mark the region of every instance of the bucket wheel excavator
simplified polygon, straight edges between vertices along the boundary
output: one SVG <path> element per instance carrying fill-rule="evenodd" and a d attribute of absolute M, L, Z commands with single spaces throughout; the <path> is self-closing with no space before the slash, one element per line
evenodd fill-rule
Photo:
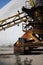
<path fill-rule="evenodd" d="M 2 30 L 6 30 L 4 29 L 11 27 L 15 25 L 17 25 L 23 22 L 24 22 L 22 25 L 22 29 L 25 33 L 22 37 L 18 39 L 18 40 L 14 45 L 14 53 L 16 54 L 17 53 L 24 54 L 26 51 L 26 53 L 30 51 L 37 51 L 38 50 L 39 51 L 38 47 L 39 49 L 39 47 L 43 47 L 43 6 L 39 7 L 35 7 L 35 5 L 33 1 L 31 0 L 29 1 L 26 1 L 26 8 L 24 7 L 22 7 L 22 12 L 19 12 L 18 10 L 18 14 L 12 16 L 2 20 L 0 20 L 0 32 Z M 32 7 L 31 9 L 28 9 L 28 2 L 31 2 L 29 3 L 33 6 Z M 41 48 L 40 50 L 42 50 Z M 41 10 L 41 11 L 40 12 L 40 10 Z"/>

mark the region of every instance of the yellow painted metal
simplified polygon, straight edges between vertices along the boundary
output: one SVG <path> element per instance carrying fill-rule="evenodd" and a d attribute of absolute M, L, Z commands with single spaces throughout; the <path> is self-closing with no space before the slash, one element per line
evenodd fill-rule
<path fill-rule="evenodd" d="M 12 16 L 4 19 L 2 20 L 0 20 L 0 25 L 3 25 L 4 22 L 6 25 L 7 20 L 14 18 L 16 18 L 25 13 L 23 12 L 19 12 L 19 13 Z M 24 18 L 20 19 L 18 22 L 14 21 L 16 22 L 11 22 L 11 23 L 4 26 L 0 27 L 0 30 L 2 30 L 13 26 L 26 20 L 27 19 L 22 19 Z M 34 4 L 32 0 L 30 0 L 30 3 L 33 7 L 34 5 Z"/>
<path fill-rule="evenodd" d="M 11 23 L 6 25 L 5 27 L 0 27 L 0 32 L 2 30 L 6 30 L 4 29 L 11 27 L 20 23 L 26 20 L 26 18 L 22 18 L 24 19 L 21 19 L 17 22 L 14 23 L 14 22 Z"/>
<path fill-rule="evenodd" d="M 19 15 L 24 13 L 25 12 L 21 12 L 17 14 L 10 17 L 6 18 L 2 20 L 0 20 L 0 22 L 6 22 L 6 20 L 11 19 L 11 18 L 19 16 Z M 30 4 L 34 7 L 35 5 L 33 1 L 34 0 L 30 0 Z"/>
<path fill-rule="evenodd" d="M 11 27 L 15 25 L 20 23 L 26 20 L 26 17 L 23 16 L 22 18 L 20 15 L 23 15 L 24 14 L 24 12 L 21 12 L 17 14 L 12 16 L 4 19 L 6 19 L 0 20 L 0 25 L 7 24 L 1 27 L 0 27 L 0 32 L 1 30 L 5 30 L 7 28 Z M 7 20 L 10 20 L 10 19 L 14 18 L 14 23 L 12 19 L 11 23 L 7 22 Z M 16 22 L 15 19 L 19 19 Z M 8 25 L 7 23 L 9 23 Z M 19 16 L 20 16 L 20 17 Z M 18 17 L 18 18 L 17 17 Z"/>
<path fill-rule="evenodd" d="M 33 0 L 29 0 L 31 5 L 32 5 L 33 8 L 35 6 L 35 2 L 34 4 Z"/>
<path fill-rule="evenodd" d="M 24 13 L 25 12 L 20 12 L 22 13 L 19 13 L 10 17 L 6 18 L 2 20 L 0 20 L 0 22 L 6 22 L 6 20 L 11 19 L 11 18 L 19 16 L 19 15 Z"/>

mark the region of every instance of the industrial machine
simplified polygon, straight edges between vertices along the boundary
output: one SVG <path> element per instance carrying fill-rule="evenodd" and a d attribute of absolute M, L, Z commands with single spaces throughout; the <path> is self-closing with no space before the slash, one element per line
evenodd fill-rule
<path fill-rule="evenodd" d="M 30 52 L 30 51 L 36 51 L 37 50 L 39 51 L 38 47 L 43 47 L 43 6 L 40 14 L 40 10 L 38 10 L 38 8 L 35 9 L 34 6 L 35 6 L 34 2 L 31 0 L 30 1 L 26 1 L 26 8 L 25 7 L 22 8 L 22 12 L 20 12 L 18 11 L 18 14 L 15 15 L 2 20 L 0 20 L 0 32 L 1 30 L 5 30 L 7 28 L 11 27 L 11 26 L 18 25 L 19 23 L 25 22 L 22 24 L 22 29 L 25 33 L 21 38 L 18 39 L 18 41 L 14 44 L 14 52 L 16 54 L 16 53 L 19 53 L 19 54 L 24 54 L 24 53 Z M 32 5 L 32 7 L 30 11 L 31 11 L 29 15 L 29 9 L 25 9 L 28 8 L 28 4 L 27 3 L 30 2 L 30 4 Z M 11 21 L 8 20 L 13 19 Z M 35 12 L 33 13 L 33 11 Z M 34 18 L 32 18 L 34 16 Z M 31 13 L 32 12 L 32 14 Z M 32 8 L 33 8 L 33 9 Z M 31 16 L 32 15 L 32 16 Z"/>

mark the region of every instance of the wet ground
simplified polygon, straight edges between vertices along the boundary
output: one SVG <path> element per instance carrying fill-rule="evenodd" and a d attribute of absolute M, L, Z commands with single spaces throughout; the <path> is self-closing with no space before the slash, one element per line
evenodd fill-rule
<path fill-rule="evenodd" d="M 37 55 L 19 55 L 19 56 L 21 60 L 21 64 L 23 65 L 24 63 L 24 61 L 27 57 L 29 62 L 31 60 L 32 60 L 31 65 L 43 65 L 43 54 L 39 54 Z M 16 56 L 14 55 L 1 55 L 0 58 L 0 65 L 15 65 L 16 61 Z"/>
<path fill-rule="evenodd" d="M 19 55 L 20 60 L 19 61 L 17 60 L 17 56 L 13 54 L 13 49 L 9 48 L 4 48 L 6 49 L 0 49 L 0 65 L 17 65 L 19 64 L 16 63 L 19 62 L 21 62 L 21 64 L 18 65 L 21 65 L 25 65 L 24 62 L 25 61 L 26 63 L 26 57 L 28 60 L 29 64 L 27 65 L 43 65 L 43 52 L 42 51 L 40 52 L 41 51 L 30 54 L 26 55 Z M 30 60 L 31 60 L 31 61 L 30 62 Z"/>

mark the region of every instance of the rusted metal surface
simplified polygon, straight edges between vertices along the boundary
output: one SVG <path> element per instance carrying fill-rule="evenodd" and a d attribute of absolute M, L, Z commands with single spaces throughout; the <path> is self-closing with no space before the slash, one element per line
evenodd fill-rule
<path fill-rule="evenodd" d="M 33 35 L 32 34 L 31 32 L 27 31 L 21 38 L 22 38 L 26 40 L 25 42 L 21 42 L 18 40 L 14 45 L 14 53 L 17 53 L 24 54 L 26 50 L 26 52 L 29 51 L 27 52 L 32 51 L 41 51 L 42 50 L 43 52 L 43 49 L 39 50 L 41 49 L 36 49 L 39 47 L 43 47 L 43 40 L 41 41 Z M 34 41 L 30 42 L 30 40 L 29 42 L 30 38 L 34 39 Z M 35 48 L 35 49 L 34 50 L 34 48 Z"/>

